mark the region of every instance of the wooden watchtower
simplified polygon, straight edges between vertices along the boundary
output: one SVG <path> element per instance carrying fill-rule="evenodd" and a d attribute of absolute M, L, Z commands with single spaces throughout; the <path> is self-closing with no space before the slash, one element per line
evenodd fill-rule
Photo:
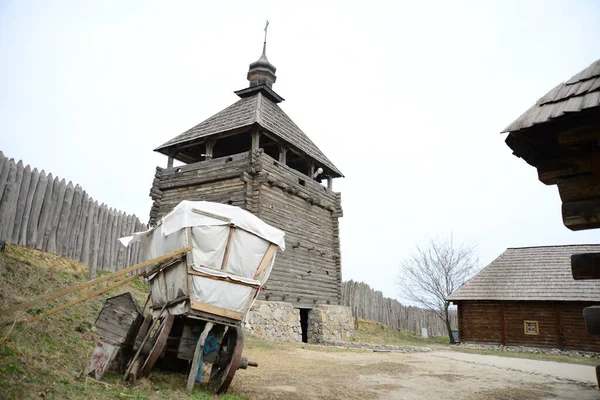
<path fill-rule="evenodd" d="M 150 195 L 154 202 L 150 214 L 150 224 L 154 224 L 182 200 L 201 200 L 224 203 L 241 207 L 253 213 L 266 222 L 286 232 L 286 251 L 277 255 L 275 266 L 260 298 L 273 301 L 287 301 L 299 308 L 312 308 L 319 304 L 341 304 L 341 263 L 338 219 L 342 214 L 340 193 L 332 191 L 332 179 L 344 176 L 279 106 L 284 99 L 273 90 L 276 69 L 266 58 L 266 41 L 260 58 L 251 64 L 247 76 L 249 87 L 234 92 L 240 99 L 230 106 L 160 146 L 154 150 L 168 156 L 167 168 L 157 168 Z M 187 165 L 173 166 L 174 159 Z"/>

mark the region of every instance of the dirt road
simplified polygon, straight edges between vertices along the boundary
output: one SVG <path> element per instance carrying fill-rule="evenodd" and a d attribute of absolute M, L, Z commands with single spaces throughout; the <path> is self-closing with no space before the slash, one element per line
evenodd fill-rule
<path fill-rule="evenodd" d="M 461 353 L 445 350 L 426 353 L 380 353 L 319 348 L 313 345 L 286 349 L 250 348 L 243 353 L 251 359 L 259 362 L 260 368 L 237 372 L 232 389 L 248 394 L 251 398 L 262 399 L 464 399 L 478 400 L 483 399 L 498 400 L 519 399 L 530 400 L 553 399 L 600 399 L 600 392 L 595 388 L 594 367 L 578 365 Z"/>

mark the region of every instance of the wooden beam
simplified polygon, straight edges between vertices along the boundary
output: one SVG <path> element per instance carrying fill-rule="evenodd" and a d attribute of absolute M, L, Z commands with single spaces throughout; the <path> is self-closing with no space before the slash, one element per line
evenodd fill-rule
<path fill-rule="evenodd" d="M 235 229 L 235 227 L 231 226 L 229 228 L 228 237 L 224 254 L 221 267 L 221 270 L 225 270 L 228 261 L 232 243 L 233 236 Z"/>
<path fill-rule="evenodd" d="M 243 320 L 243 313 L 231 310 L 202 303 L 201 302 L 191 301 L 191 309 L 229 318 L 236 320 Z"/>
<path fill-rule="evenodd" d="M 270 264 L 278 246 L 275 244 L 271 243 L 259 265 L 253 278 L 258 280 L 258 278 L 265 268 Z"/>
<path fill-rule="evenodd" d="M 567 202 L 562 204 L 562 216 L 564 225 L 568 228 L 575 231 L 580 230 L 598 228 L 600 227 L 600 198 L 594 198 L 596 199 L 591 199 L 579 201 Z"/>
<path fill-rule="evenodd" d="M 207 155 L 203 157 L 206 160 L 212 160 L 213 154 L 213 152 L 217 143 L 216 139 L 209 139 L 204 143 L 207 149 L 203 152 Z"/>
<path fill-rule="evenodd" d="M 540 181 L 547 185 L 556 184 L 559 179 L 563 179 L 578 175 L 588 174 L 592 172 L 592 155 L 583 153 L 573 157 L 550 161 L 543 164 L 537 165 L 538 177 Z"/>
<path fill-rule="evenodd" d="M 43 301 L 50 301 L 65 295 L 97 284 L 126 274 L 151 265 L 167 260 L 185 252 L 191 249 L 191 245 L 142 263 L 133 266 L 93 280 L 84 283 L 58 292 L 53 294 L 41 297 L 31 301 L 0 310 L 0 315 L 5 315 L 20 310 L 29 308 Z"/>
<path fill-rule="evenodd" d="M 225 217 L 212 213 L 197 209 L 192 209 L 192 212 L 209 217 L 215 219 L 220 220 L 224 222 L 231 223 L 231 219 L 226 217 Z"/>
<path fill-rule="evenodd" d="M 287 159 L 287 154 L 288 148 L 284 145 L 279 144 L 278 146 L 279 150 L 279 162 L 284 165 L 286 165 Z"/>
<path fill-rule="evenodd" d="M 600 197 L 600 176 L 595 176 L 592 174 L 587 174 L 558 180 L 557 185 L 562 202 L 568 202 L 592 199 L 595 198 Z"/>
<path fill-rule="evenodd" d="M 253 130 L 251 133 L 252 146 L 251 147 L 252 150 L 258 150 L 260 147 L 260 131 L 256 130 Z"/>
<path fill-rule="evenodd" d="M 101 289 L 95 291 L 83 297 L 74 300 L 70 302 L 55 308 L 47 312 L 40 314 L 33 318 L 27 322 L 33 322 L 45 317 L 56 313 L 64 309 L 92 298 L 111 290 L 123 285 L 139 277 L 146 275 L 146 272 L 141 272 L 141 273 L 125 279 Z"/>
<path fill-rule="evenodd" d="M 333 190 L 332 186 L 333 182 L 333 178 L 331 176 L 327 176 L 326 178 L 327 182 L 327 187 L 329 190 Z"/>
<path fill-rule="evenodd" d="M 584 150 L 589 149 L 592 147 L 598 147 L 598 143 L 600 139 L 600 126 L 596 125 L 586 125 L 574 127 L 561 132 L 556 135 L 559 144 L 564 147 L 575 150 Z"/>
<path fill-rule="evenodd" d="M 576 280 L 600 279 L 600 253 L 585 253 L 581 254 L 575 254 L 571 256 L 571 264 L 572 276 Z"/>
<path fill-rule="evenodd" d="M 173 167 L 174 159 L 174 155 L 169 155 L 168 158 L 167 164 L 167 168 L 171 168 Z"/>
<path fill-rule="evenodd" d="M 188 274 L 202 277 L 214 280 L 227 282 L 230 283 L 254 288 L 258 288 L 259 286 L 258 284 L 254 284 L 248 283 L 242 281 L 234 280 L 228 277 L 215 276 L 198 271 L 191 269 L 193 270 L 188 270 Z"/>

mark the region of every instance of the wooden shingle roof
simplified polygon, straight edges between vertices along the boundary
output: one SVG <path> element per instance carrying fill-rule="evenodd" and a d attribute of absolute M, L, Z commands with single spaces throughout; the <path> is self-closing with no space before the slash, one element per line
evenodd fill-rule
<path fill-rule="evenodd" d="M 565 82 L 561 83 L 536 102 L 536 104 L 526 111 L 516 120 L 503 130 L 503 132 L 513 132 L 528 128 L 535 125 L 545 123 L 556 118 L 596 107 L 600 107 L 600 60 L 597 60 L 588 67 Z"/>
<path fill-rule="evenodd" d="M 496 259 L 466 283 L 446 298 L 450 301 L 479 300 L 534 301 L 600 301 L 600 281 L 590 280 L 574 280 L 571 271 L 571 255 L 581 253 L 600 252 L 600 245 L 565 245 L 563 246 L 553 246 L 518 248 L 509 248 Z"/>
<path fill-rule="evenodd" d="M 256 123 L 269 133 L 283 140 L 293 147 L 304 153 L 332 171 L 337 176 L 344 176 L 335 166 L 308 137 L 273 100 L 259 91 L 252 96 L 241 98 L 240 100 L 185 132 L 172 139 L 154 150 L 166 154 L 170 148 L 203 138 L 251 126 Z"/>

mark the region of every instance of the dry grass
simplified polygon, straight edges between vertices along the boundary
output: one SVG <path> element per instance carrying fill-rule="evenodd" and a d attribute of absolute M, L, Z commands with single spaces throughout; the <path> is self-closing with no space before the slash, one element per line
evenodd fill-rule
<path fill-rule="evenodd" d="M 423 346 L 427 347 L 437 343 L 441 344 L 450 342 L 448 337 L 431 337 L 425 339 L 418 335 L 411 332 L 395 329 L 373 321 L 358 319 L 358 325 L 355 330 L 355 336 L 353 341 L 361 343 L 396 345 Z"/>
<path fill-rule="evenodd" d="M 239 372 L 242 376 L 234 381 L 232 387 L 237 392 L 245 394 L 250 398 L 271 399 L 309 399 L 313 398 L 326 399 L 360 399 L 373 398 L 374 392 L 370 386 L 357 384 L 361 376 L 382 375 L 401 379 L 412 372 L 413 367 L 404 363 L 383 361 L 370 353 L 358 353 L 352 352 L 336 353 L 323 351 L 316 346 L 292 347 L 278 347 L 269 349 L 264 347 L 249 349 L 244 353 L 248 358 L 259 363 L 260 368 Z"/>
<path fill-rule="evenodd" d="M 120 381 L 121 376 L 110 372 L 105 375 L 106 384 L 97 383 L 90 379 L 82 379 L 75 375 L 86 366 L 90 353 L 99 337 L 93 325 L 105 299 L 124 292 L 131 292 L 142 307 L 147 297 L 147 287 L 144 281 L 137 279 L 123 286 L 88 301 L 76 305 L 33 323 L 22 322 L 75 298 L 82 296 L 100 287 L 92 287 L 49 303 L 40 304 L 32 308 L 3 317 L 0 323 L 0 399 L 31 398 L 82 399 L 98 398 L 173 399 L 190 399 L 185 392 L 186 375 L 182 374 L 171 374 L 159 371 L 153 372 L 151 380 L 145 378 L 134 387 L 122 385 Z M 8 244 L 5 253 L 0 253 L 0 308 L 31 300 L 87 281 L 88 269 L 75 261 L 50 254 Z M 202 391 L 195 391 L 190 398 L 209 399 L 215 397 Z M 246 397 L 231 395 L 224 398 L 239 399 Z"/>

